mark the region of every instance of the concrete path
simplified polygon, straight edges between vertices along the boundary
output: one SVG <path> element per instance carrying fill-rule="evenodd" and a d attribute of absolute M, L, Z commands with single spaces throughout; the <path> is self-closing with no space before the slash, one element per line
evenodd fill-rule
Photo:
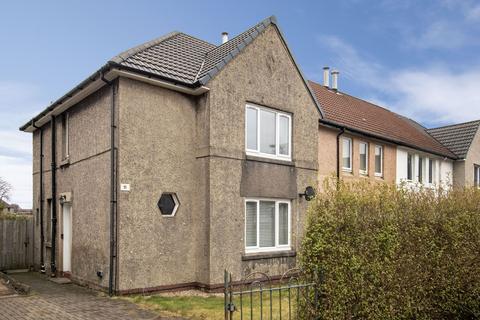
<path fill-rule="evenodd" d="M 31 293 L 27 296 L 20 296 L 22 295 L 0 297 L 0 320 L 25 320 L 54 319 L 77 320 L 90 319 L 94 320 L 107 319 L 117 319 L 121 320 L 126 319 L 168 319 L 160 317 L 152 312 L 141 309 L 133 303 L 120 299 L 113 299 L 106 297 L 99 293 L 73 284 L 57 284 L 50 281 L 45 277 L 37 273 L 29 273 L 15 274 L 11 275 L 14 279 L 31 286 Z"/>

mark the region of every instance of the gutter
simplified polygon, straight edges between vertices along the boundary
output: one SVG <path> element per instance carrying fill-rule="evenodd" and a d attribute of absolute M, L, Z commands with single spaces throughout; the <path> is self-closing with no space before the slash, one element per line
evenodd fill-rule
<path fill-rule="evenodd" d="M 45 240 L 44 231 L 44 220 L 43 222 L 44 214 L 44 202 L 43 179 L 43 161 L 44 157 L 43 148 L 43 129 L 36 126 L 34 121 L 32 121 L 32 126 L 36 129 L 40 130 L 40 169 L 39 185 L 40 199 L 40 207 L 39 211 L 40 219 L 40 266 L 41 264 L 40 271 L 45 274 L 44 251 L 44 238 Z"/>
<path fill-rule="evenodd" d="M 124 77 L 140 81 L 179 92 L 191 95 L 200 95 L 210 90 L 205 86 L 201 86 L 193 87 L 193 85 L 179 82 L 175 82 L 159 76 L 122 66 L 114 62 L 109 62 L 102 67 L 63 96 L 57 100 L 28 122 L 18 129 L 21 131 L 33 132 L 36 128 L 31 125 L 33 120 L 39 128 L 49 121 L 50 117 L 60 114 L 86 97 L 101 88 L 106 84 L 104 80 L 111 82 L 118 77 Z"/>
<path fill-rule="evenodd" d="M 410 144 L 397 140 L 388 138 L 381 136 L 369 133 L 365 131 L 351 128 L 329 120 L 319 119 L 320 125 L 340 129 L 344 128 L 347 133 L 347 131 L 353 133 L 358 134 L 369 137 L 375 139 L 384 141 L 401 146 L 436 155 L 440 157 L 447 158 L 451 160 L 457 160 L 457 157 L 447 156 L 438 152 L 426 149 Z"/>

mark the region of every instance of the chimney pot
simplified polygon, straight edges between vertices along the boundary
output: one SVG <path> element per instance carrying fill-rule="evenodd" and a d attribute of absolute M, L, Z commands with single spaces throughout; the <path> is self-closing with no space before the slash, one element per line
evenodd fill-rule
<path fill-rule="evenodd" d="M 331 72 L 332 76 L 332 89 L 336 91 L 338 90 L 338 80 L 339 72 L 338 70 L 334 70 Z"/>
<path fill-rule="evenodd" d="M 222 32 L 222 44 L 227 42 L 229 40 L 228 37 L 228 32 Z"/>
<path fill-rule="evenodd" d="M 330 77 L 329 79 L 330 74 L 329 70 L 330 68 L 326 66 L 326 67 L 323 68 L 323 85 L 328 88 L 330 85 Z"/>

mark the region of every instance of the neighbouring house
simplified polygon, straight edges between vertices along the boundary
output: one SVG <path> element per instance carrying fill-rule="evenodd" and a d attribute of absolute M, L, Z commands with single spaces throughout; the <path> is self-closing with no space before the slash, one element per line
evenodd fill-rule
<path fill-rule="evenodd" d="M 27 215 L 31 215 L 33 210 L 29 209 L 24 209 L 19 206 L 20 205 L 14 204 L 10 204 L 5 201 L 1 200 L 0 201 L 0 213 L 8 214 Z"/>
<path fill-rule="evenodd" d="M 459 159 L 453 163 L 453 183 L 455 187 L 471 186 L 480 187 L 480 134 L 479 132 L 480 120 L 467 122 L 430 129 L 426 130 L 440 142 L 452 151 Z"/>
<path fill-rule="evenodd" d="M 347 94 L 338 89 L 338 71 L 332 71 L 332 84 L 330 84 L 329 69 L 325 67 L 323 85 L 311 81 L 309 82 L 323 110 L 323 117 L 320 121 L 318 140 L 319 158 L 319 164 L 318 177 L 320 181 L 333 173 L 344 179 L 355 179 L 364 178 L 391 183 L 404 184 L 414 186 L 421 184 L 425 186 L 447 186 L 451 183 L 453 163 L 457 156 L 430 135 L 425 128 L 414 121 L 374 104 Z"/>
<path fill-rule="evenodd" d="M 270 17 L 243 33 L 219 45 L 212 44 L 180 32 L 174 32 L 121 53 L 22 127 L 21 130 L 33 133 L 33 206 L 40 211 L 40 222 L 35 231 L 35 265 L 49 273 L 70 276 L 73 281 L 115 293 L 127 293 L 186 288 L 214 289 L 223 286 L 224 269 L 231 271 L 236 279 L 254 271 L 263 271 L 275 276 L 295 266 L 295 256 L 300 242 L 307 202 L 301 195 L 308 186 L 315 186 L 318 174 L 318 121 L 321 109 L 292 55 L 274 17 Z"/>

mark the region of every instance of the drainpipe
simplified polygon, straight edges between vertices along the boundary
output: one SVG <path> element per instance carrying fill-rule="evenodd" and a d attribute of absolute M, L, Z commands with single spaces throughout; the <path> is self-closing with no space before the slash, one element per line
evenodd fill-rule
<path fill-rule="evenodd" d="M 51 166 L 51 193 L 52 201 L 51 199 L 52 219 L 52 227 L 51 266 L 51 276 L 54 277 L 56 276 L 56 232 L 57 227 L 56 188 L 56 125 L 55 116 L 51 116 L 51 155 L 52 159 Z"/>
<path fill-rule="evenodd" d="M 336 138 L 337 164 L 337 184 L 340 178 L 340 136 L 344 134 L 345 130 L 346 129 L 342 127 L 340 132 L 338 133 Z"/>
<path fill-rule="evenodd" d="M 109 269 L 109 289 L 108 287 L 109 296 L 113 296 L 115 293 L 114 274 L 115 266 L 117 261 L 116 256 L 116 231 L 117 195 L 116 170 L 116 162 L 115 133 L 116 128 L 115 121 L 115 108 L 116 86 L 116 82 L 106 80 L 103 73 L 101 78 L 106 84 L 111 86 L 112 90 L 111 99 L 111 125 L 110 136 L 111 140 L 110 157 L 111 162 L 110 169 L 110 246 Z"/>
<path fill-rule="evenodd" d="M 40 214 L 40 266 L 41 264 L 40 271 L 45 274 L 44 251 L 44 223 L 43 219 L 44 209 L 44 203 L 43 180 L 43 160 L 44 156 L 43 151 L 43 128 L 36 126 L 34 121 L 32 119 L 32 125 L 35 129 L 39 129 L 40 131 L 40 175 L 39 179 L 40 203 L 39 216 Z"/>

